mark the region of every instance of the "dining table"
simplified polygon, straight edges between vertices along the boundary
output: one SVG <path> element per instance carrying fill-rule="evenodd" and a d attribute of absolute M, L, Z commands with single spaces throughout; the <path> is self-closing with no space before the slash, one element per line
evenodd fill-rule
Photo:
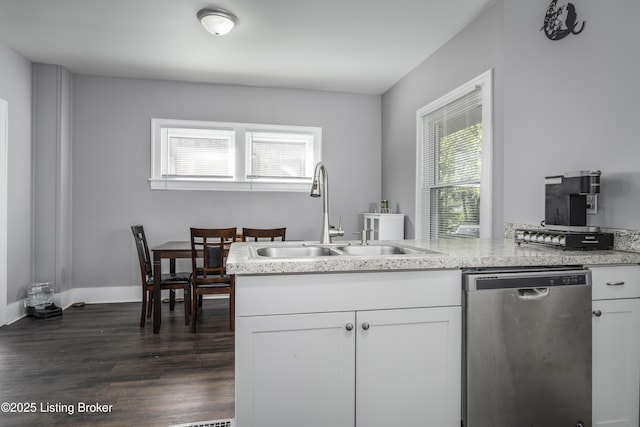
<path fill-rule="evenodd" d="M 153 296 L 154 300 L 153 313 L 153 334 L 159 334 L 161 323 L 161 311 L 162 307 L 161 294 L 161 288 L 160 284 L 162 272 L 162 259 L 169 259 L 170 272 L 175 273 L 175 259 L 192 258 L 191 243 L 188 239 L 187 241 L 168 241 L 157 246 L 151 248 L 153 255 L 152 267 L 153 275 Z M 242 234 L 237 232 L 235 241 L 242 241 Z"/>
<path fill-rule="evenodd" d="M 192 258 L 191 245 L 190 241 L 168 241 L 158 246 L 152 247 L 151 250 L 153 253 L 153 296 L 154 300 L 153 315 L 153 334 L 159 334 L 161 323 L 161 311 L 162 307 L 161 294 L 161 288 L 160 284 L 162 271 L 162 259 L 170 259 L 170 272 L 175 272 L 175 260 L 182 258 Z"/>

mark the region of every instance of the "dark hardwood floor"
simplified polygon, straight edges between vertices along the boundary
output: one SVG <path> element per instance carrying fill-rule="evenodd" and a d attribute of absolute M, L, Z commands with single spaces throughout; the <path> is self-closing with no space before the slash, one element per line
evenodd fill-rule
<path fill-rule="evenodd" d="M 199 317 L 197 334 L 192 334 L 184 321 L 182 304 L 178 304 L 172 313 L 164 303 L 162 328 L 159 335 L 153 335 L 151 321 L 143 328 L 139 327 L 140 305 L 136 303 L 88 305 L 66 309 L 61 317 L 44 320 L 28 317 L 0 329 L 0 402 L 3 406 L 0 415 L 0 426 L 161 426 L 234 417 L 234 334 L 228 330 L 228 300 L 205 300 L 203 314 Z M 13 409 L 35 411 L 31 413 L 6 413 L 7 406 L 3 402 L 9 403 Z"/>

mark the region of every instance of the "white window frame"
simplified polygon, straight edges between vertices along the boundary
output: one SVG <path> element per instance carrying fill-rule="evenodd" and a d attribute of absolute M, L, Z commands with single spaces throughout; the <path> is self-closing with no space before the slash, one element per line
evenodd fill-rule
<path fill-rule="evenodd" d="M 266 140 L 271 139 L 274 141 L 284 141 L 288 140 L 291 142 L 304 143 L 305 151 L 305 168 L 312 176 L 315 164 L 318 162 L 314 153 L 314 141 L 316 137 L 313 133 L 297 132 L 270 131 L 266 131 L 263 129 L 247 129 L 245 133 L 246 153 L 249 153 L 245 156 L 246 164 L 245 175 L 248 180 L 255 179 L 250 175 L 253 165 L 253 135 L 263 136 L 257 140 Z M 283 180 L 272 178 L 262 177 L 258 178 L 264 182 L 286 182 L 291 179 Z"/>
<path fill-rule="evenodd" d="M 322 160 L 322 129 L 317 127 L 241 123 L 151 118 L 151 174 L 149 181 L 152 190 L 200 190 L 223 191 L 265 191 L 308 192 L 312 182 L 313 176 L 313 166 Z M 234 161 L 232 178 L 219 178 L 167 177 L 162 175 L 162 148 L 166 141 L 167 129 L 184 129 L 186 133 L 196 133 L 203 130 L 233 132 Z M 251 140 L 250 136 L 252 132 L 258 133 L 302 135 L 308 142 L 306 164 L 307 176 L 299 179 L 255 178 L 248 176 L 251 166 Z"/>
<path fill-rule="evenodd" d="M 482 142 L 480 190 L 480 238 L 488 238 L 492 236 L 492 170 L 493 120 L 492 116 L 493 106 L 492 69 L 484 73 L 418 110 L 416 114 L 417 129 L 416 134 L 416 202 L 415 211 L 415 239 L 430 239 L 430 221 L 421 221 L 425 217 L 430 218 L 431 214 L 430 192 L 426 192 L 422 190 L 427 178 L 428 171 L 421 163 L 424 154 L 424 150 L 428 148 L 423 146 L 424 122 L 423 117 L 464 96 L 479 87 L 482 91 Z"/>

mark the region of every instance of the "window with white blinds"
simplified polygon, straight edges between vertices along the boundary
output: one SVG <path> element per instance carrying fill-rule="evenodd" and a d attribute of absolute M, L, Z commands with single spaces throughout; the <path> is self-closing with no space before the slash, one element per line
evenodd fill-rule
<path fill-rule="evenodd" d="M 490 236 L 491 218 L 490 176 L 491 162 L 491 73 L 488 72 L 433 103 L 419 110 L 417 114 L 418 129 L 417 148 L 416 215 L 416 239 L 459 238 Z"/>
<path fill-rule="evenodd" d="M 247 132 L 247 144 L 250 151 L 248 172 L 247 179 L 282 180 L 296 180 L 308 178 L 313 172 L 314 165 L 313 160 L 313 135 L 300 133 L 294 134 L 288 134 L 268 132 Z"/>
<path fill-rule="evenodd" d="M 203 129 L 176 129 L 170 128 L 162 130 L 166 133 L 166 143 L 161 145 L 162 159 L 162 178 L 204 178 L 233 179 L 234 173 L 234 131 Z"/>
<path fill-rule="evenodd" d="M 208 122 L 161 119 L 152 119 L 151 189 L 201 190 L 221 190 L 242 191 L 246 190 L 279 191 L 308 191 L 311 183 L 314 165 L 321 160 L 321 129 L 316 127 L 286 126 L 219 122 Z"/>

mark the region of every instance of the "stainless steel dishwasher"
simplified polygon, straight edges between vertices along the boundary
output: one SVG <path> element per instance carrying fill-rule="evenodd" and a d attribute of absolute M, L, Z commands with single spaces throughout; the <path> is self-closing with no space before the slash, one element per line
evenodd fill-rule
<path fill-rule="evenodd" d="M 464 427 L 592 427 L 591 362 L 591 272 L 578 267 L 568 268 L 557 268 L 474 270 L 464 272 L 463 415 Z"/>

